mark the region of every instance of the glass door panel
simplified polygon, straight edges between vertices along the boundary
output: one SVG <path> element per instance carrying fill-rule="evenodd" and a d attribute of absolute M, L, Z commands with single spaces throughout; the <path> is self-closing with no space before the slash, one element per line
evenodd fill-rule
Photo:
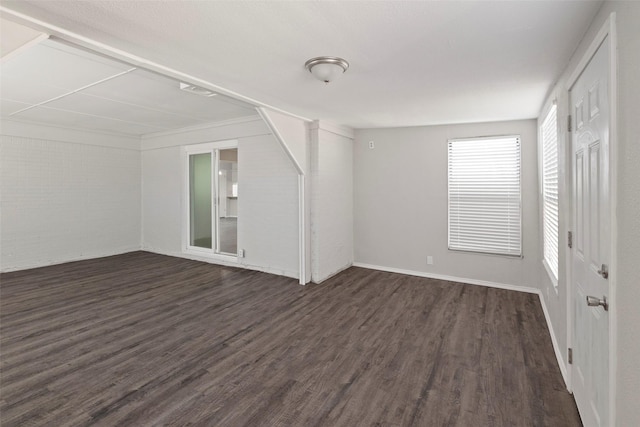
<path fill-rule="evenodd" d="M 189 238 L 190 246 L 209 249 L 213 249 L 212 210 L 212 153 L 202 153 L 198 154 L 189 155 L 189 186 L 190 240 Z"/>
<path fill-rule="evenodd" d="M 218 200 L 216 217 L 217 221 L 217 253 L 232 255 L 237 255 L 237 231 L 238 211 L 237 207 L 238 201 L 238 151 L 236 147 L 232 149 L 222 149 L 218 151 L 219 155 L 218 172 L 218 189 L 217 194 Z"/>

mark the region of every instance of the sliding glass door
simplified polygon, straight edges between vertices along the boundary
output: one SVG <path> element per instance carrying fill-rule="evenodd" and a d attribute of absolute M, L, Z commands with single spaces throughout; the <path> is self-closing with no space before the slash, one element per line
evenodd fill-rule
<path fill-rule="evenodd" d="M 186 251 L 192 253 L 200 255 L 213 255 L 225 257 L 237 257 L 238 190 L 238 152 L 237 147 L 224 147 L 217 148 L 218 144 L 203 144 L 195 146 L 186 147 L 187 160 L 186 164 L 188 201 L 187 205 L 185 234 Z"/>
<path fill-rule="evenodd" d="M 212 249 L 214 230 L 212 223 L 213 198 L 212 167 L 212 153 L 202 153 L 189 155 L 189 218 L 190 230 L 189 241 L 190 246 L 199 248 Z"/>
<path fill-rule="evenodd" d="M 217 245 L 218 253 L 229 254 L 237 254 L 237 230 L 238 212 L 237 208 L 238 196 L 238 171 L 237 148 L 218 150 L 219 157 L 218 166 L 218 190 L 217 194 L 218 198 L 217 221 Z"/>

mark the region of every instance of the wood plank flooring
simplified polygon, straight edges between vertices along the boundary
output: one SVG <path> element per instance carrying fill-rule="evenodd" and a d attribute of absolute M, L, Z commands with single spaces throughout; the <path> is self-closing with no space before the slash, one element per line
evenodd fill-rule
<path fill-rule="evenodd" d="M 356 268 L 350 268 L 320 285 L 299 286 L 294 279 L 141 252 L 0 275 L 1 379 L 0 414 L 2 426 L 153 426 L 160 425 L 249 426 L 580 426 L 573 399 L 564 388 L 539 302 L 535 295 Z"/>

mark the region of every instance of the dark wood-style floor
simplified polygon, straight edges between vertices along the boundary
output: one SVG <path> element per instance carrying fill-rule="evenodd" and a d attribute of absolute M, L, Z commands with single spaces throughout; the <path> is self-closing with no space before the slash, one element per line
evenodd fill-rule
<path fill-rule="evenodd" d="M 139 426 L 162 425 L 257 426 L 580 426 L 574 402 L 563 386 L 539 302 L 535 295 L 355 268 L 351 268 L 320 285 L 299 286 L 293 279 L 141 252 L 1 275 L 1 389 L 0 406 L 2 426 Z"/>

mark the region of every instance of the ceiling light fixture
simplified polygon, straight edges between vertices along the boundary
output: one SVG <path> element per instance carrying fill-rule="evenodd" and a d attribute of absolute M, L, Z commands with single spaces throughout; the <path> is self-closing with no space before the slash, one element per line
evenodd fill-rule
<path fill-rule="evenodd" d="M 186 83 L 180 82 L 179 87 L 180 89 L 184 91 L 202 96 L 209 97 L 215 96 L 218 94 L 208 89 L 207 89 L 194 85 Z"/>
<path fill-rule="evenodd" d="M 342 58 L 329 56 L 321 56 L 307 60 L 304 67 L 315 77 L 319 80 L 325 83 L 329 83 L 334 80 L 349 69 L 349 63 Z"/>

